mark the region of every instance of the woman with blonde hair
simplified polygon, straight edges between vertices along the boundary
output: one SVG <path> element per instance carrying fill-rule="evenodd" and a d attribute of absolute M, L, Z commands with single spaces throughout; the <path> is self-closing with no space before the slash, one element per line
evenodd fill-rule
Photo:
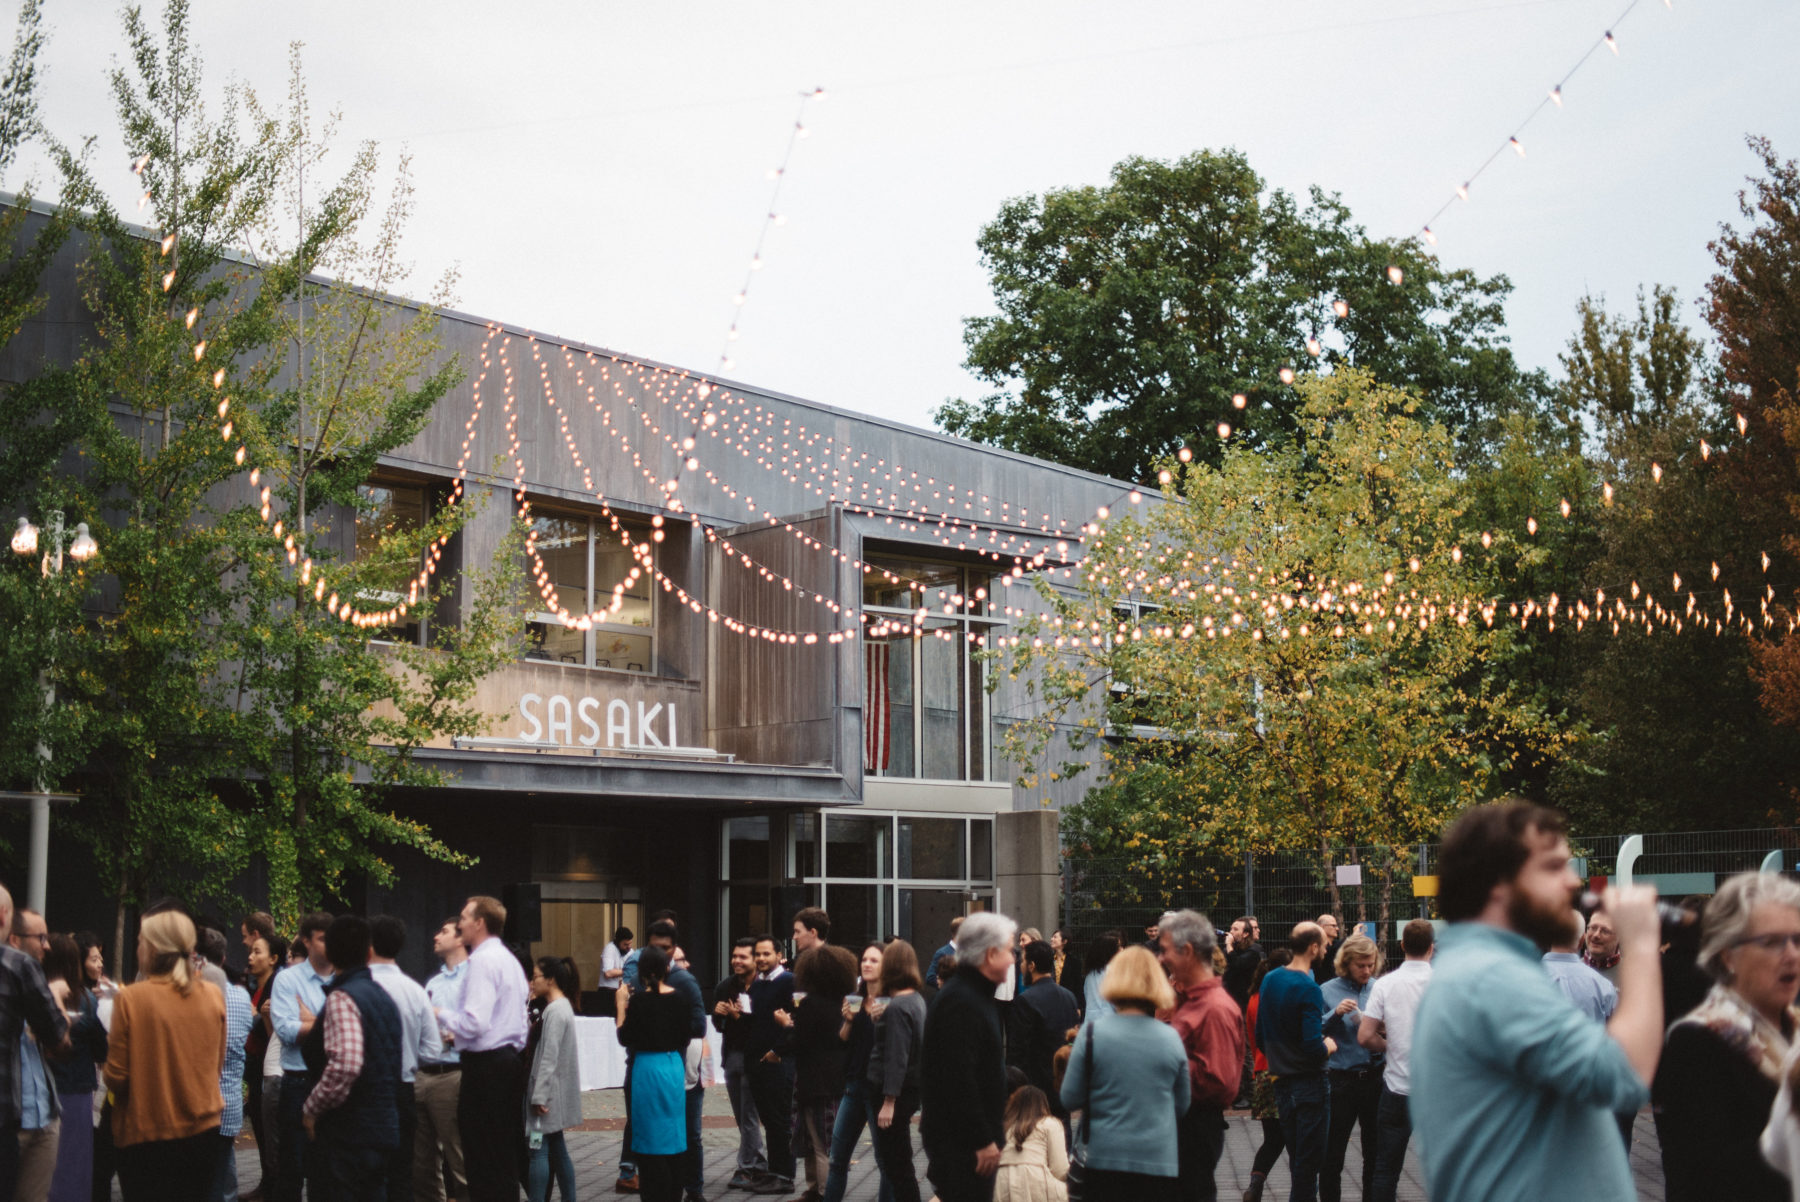
<path fill-rule="evenodd" d="M 1190 1104 L 1190 1082 L 1186 1052 L 1177 1033 L 1154 1016 L 1174 1005 L 1173 990 L 1155 957 L 1143 947 L 1129 947 L 1114 955 L 1101 982 L 1101 996 L 1115 1011 L 1086 1025 L 1076 1040 L 1061 1091 L 1063 1106 L 1070 1111 L 1081 1110 L 1085 1149 L 1083 1202 L 1173 1202 L 1178 1195 L 1178 1121 Z"/>
<path fill-rule="evenodd" d="M 209 1196 L 217 1175 L 223 1102 L 219 1084 L 225 1060 L 225 1001 L 216 987 L 198 979 L 191 969 L 197 931 L 188 916 L 172 909 L 144 917 L 140 928 L 137 959 L 146 979 L 123 988 L 115 1000 L 104 1081 L 113 1098 L 112 1122 L 121 1190 L 127 1202 L 150 1198 L 202 1202 Z"/>
<path fill-rule="evenodd" d="M 1384 1059 L 1362 1047 L 1357 1038 L 1362 1012 L 1383 959 L 1379 946 L 1360 930 L 1342 941 L 1334 958 L 1335 977 L 1322 987 L 1326 1010 L 1322 1033 L 1336 1042 L 1337 1048 L 1326 1063 L 1330 1092 L 1327 1151 L 1319 1188 L 1320 1202 L 1338 1202 L 1352 1128 L 1359 1128 L 1363 1158 L 1361 1198 L 1373 1197 L 1373 1179 L 1378 1139 L 1377 1121 Z"/>

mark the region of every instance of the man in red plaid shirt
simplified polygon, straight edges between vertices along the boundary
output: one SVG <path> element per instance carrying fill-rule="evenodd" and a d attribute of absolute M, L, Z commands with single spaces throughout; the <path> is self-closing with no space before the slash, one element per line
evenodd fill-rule
<path fill-rule="evenodd" d="M 371 945 L 369 923 L 354 914 L 336 917 L 326 933 L 326 951 L 336 973 L 327 992 L 322 1019 L 323 1071 L 304 1103 L 304 1124 L 319 1156 L 316 1178 L 330 1202 L 383 1202 L 387 1193 L 387 1165 L 399 1142 L 396 1096 L 401 1070 L 401 1022 L 394 1001 L 368 971 Z"/>

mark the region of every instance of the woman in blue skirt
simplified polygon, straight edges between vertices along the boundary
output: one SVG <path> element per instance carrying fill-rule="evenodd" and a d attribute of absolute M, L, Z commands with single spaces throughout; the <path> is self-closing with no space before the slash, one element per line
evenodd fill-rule
<path fill-rule="evenodd" d="M 682 1166 L 686 1147 L 685 1053 L 690 1041 L 688 1004 L 666 982 L 670 962 L 667 953 L 652 945 L 641 950 L 638 961 L 639 988 L 619 987 L 619 1042 L 633 1053 L 630 1087 L 631 1149 L 639 1170 L 641 1196 L 647 1202 L 680 1202 L 682 1191 Z"/>

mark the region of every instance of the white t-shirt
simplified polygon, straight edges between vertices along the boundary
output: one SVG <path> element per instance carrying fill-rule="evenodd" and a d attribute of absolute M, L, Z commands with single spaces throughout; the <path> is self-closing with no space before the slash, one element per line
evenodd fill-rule
<path fill-rule="evenodd" d="M 271 1032 L 264 1059 L 262 1070 L 264 1077 L 278 1077 L 282 1075 L 281 1057 L 283 1049 L 283 1044 L 279 1036 Z M 260 1016 L 257 1021 L 262 1021 Z"/>
<path fill-rule="evenodd" d="M 597 984 L 599 988 L 618 989 L 622 983 L 623 977 L 610 977 L 606 974 L 616 970 L 623 970 L 624 954 L 619 951 L 616 943 L 609 942 L 604 946 L 602 964 L 602 974 Z"/>
<path fill-rule="evenodd" d="M 1363 1022 L 1382 1022 L 1385 1026 L 1387 1048 L 1383 1080 L 1390 1092 L 1404 1096 L 1410 1094 L 1410 1072 L 1409 1057 L 1415 1019 L 1420 1002 L 1431 979 L 1430 961 L 1408 960 L 1374 982 L 1368 1002 L 1363 1011 Z"/>

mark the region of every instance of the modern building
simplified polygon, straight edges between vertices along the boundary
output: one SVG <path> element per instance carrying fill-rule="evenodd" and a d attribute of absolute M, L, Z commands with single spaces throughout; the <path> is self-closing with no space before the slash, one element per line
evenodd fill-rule
<path fill-rule="evenodd" d="M 995 905 L 1046 931 L 1058 921 L 1057 798 L 1020 791 L 997 751 L 1003 729 L 1030 699 L 995 673 L 985 653 L 1037 601 L 1032 578 L 1077 558 L 1080 528 L 1103 508 L 1127 503 L 1132 485 L 870 416 L 470 316 L 440 313 L 440 339 L 467 371 L 423 433 L 369 478 L 364 515 L 338 514 L 332 536 L 347 554 L 371 527 L 422 522 L 436 506 L 484 499 L 435 567 L 440 581 L 491 568 L 521 510 L 531 525 L 526 553 L 505 567 L 528 574 L 532 597 L 519 658 L 484 681 L 475 702 L 491 719 L 489 734 L 426 750 L 449 784 L 399 796 L 398 807 L 478 862 L 463 870 L 402 853 L 396 888 L 344 900 L 430 928 L 475 892 L 509 897 L 538 953 L 572 954 L 589 982 L 614 926 L 640 927 L 653 909 L 676 909 L 695 966 L 715 971 L 732 936 L 769 931 L 786 936 L 795 908 L 822 903 L 844 945 L 899 934 L 926 952 L 944 942 L 952 916 Z M 48 307 L 0 356 L 0 382 L 78 353 L 88 320 L 75 289 L 75 254 L 64 253 L 47 279 Z M 474 589 L 462 586 L 436 611 L 372 633 L 376 639 L 419 640 L 470 611 Z M 93 911 L 84 881 L 52 868 L 51 909 Z M 80 862 L 74 843 L 58 836 L 52 864 Z"/>

